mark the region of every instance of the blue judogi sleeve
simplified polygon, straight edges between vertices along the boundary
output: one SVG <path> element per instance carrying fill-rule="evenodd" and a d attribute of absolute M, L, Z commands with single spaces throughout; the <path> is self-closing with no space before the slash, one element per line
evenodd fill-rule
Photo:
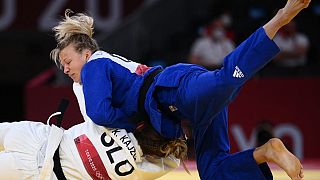
<path fill-rule="evenodd" d="M 279 48 L 277 46 L 266 34 L 263 28 L 259 28 L 259 29 L 227 56 L 224 61 L 224 65 L 221 69 L 214 71 L 208 71 L 201 69 L 192 71 L 186 75 L 184 79 L 182 79 L 180 83 L 176 105 L 181 112 L 197 126 L 207 125 L 212 121 L 213 117 L 223 109 L 232 100 L 239 90 L 240 87 L 268 62 L 279 52 Z"/>
<path fill-rule="evenodd" d="M 134 124 L 130 123 L 128 119 L 128 114 L 125 113 L 125 104 L 117 106 L 117 100 L 122 98 L 114 97 L 115 93 L 111 91 L 117 89 L 123 97 L 130 92 L 126 89 L 124 90 L 120 88 L 114 87 L 118 84 L 113 82 L 121 82 L 121 78 L 126 78 L 126 81 L 131 81 L 130 76 L 122 71 L 128 71 L 107 59 L 99 59 L 88 62 L 83 68 L 81 73 L 81 77 L 83 85 L 83 90 L 85 99 L 86 109 L 88 115 L 96 124 L 107 127 L 112 128 L 121 128 L 126 129 L 129 131 L 133 130 Z M 118 76 L 116 78 L 112 77 L 112 72 L 116 71 Z"/>

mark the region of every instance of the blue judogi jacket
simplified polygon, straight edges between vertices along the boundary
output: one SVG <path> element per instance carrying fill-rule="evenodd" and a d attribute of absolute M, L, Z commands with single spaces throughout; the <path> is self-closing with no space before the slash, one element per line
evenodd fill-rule
<path fill-rule="evenodd" d="M 165 93 L 159 93 L 158 97 L 160 102 L 166 105 L 175 105 L 178 91 L 187 98 L 193 94 L 186 89 L 178 87 L 187 83 L 190 74 L 199 73 L 205 73 L 209 72 L 213 78 L 198 84 L 199 88 L 206 88 L 207 83 L 218 84 L 222 86 L 209 91 L 213 94 L 218 94 L 214 98 L 214 103 L 209 103 L 210 107 L 203 107 L 199 101 L 199 106 L 188 105 L 184 106 L 181 102 L 178 108 L 181 113 L 185 118 L 193 120 L 208 118 L 211 119 L 224 108 L 234 97 L 242 85 L 267 63 L 279 52 L 279 48 L 275 44 L 265 33 L 264 29 L 260 28 L 225 58 L 223 68 L 215 71 L 208 71 L 202 67 L 191 64 L 179 64 L 168 67 L 155 77 L 155 81 L 151 86 L 148 91 L 145 102 L 145 108 L 149 116 L 153 127 L 162 135 L 169 138 L 181 137 L 181 127 L 179 122 L 174 121 L 161 113 L 158 109 L 156 100 L 153 95 L 156 87 L 163 87 Z M 139 91 L 142 85 L 144 79 L 150 72 L 163 68 L 159 66 L 142 70 L 142 65 L 126 59 L 117 55 L 113 55 L 102 51 L 95 52 L 81 70 L 81 74 L 87 114 L 96 124 L 112 128 L 123 128 L 130 132 L 134 131 L 135 125 L 130 119 L 137 111 Z M 217 80 L 214 76 L 224 77 Z M 211 109 L 209 113 L 205 112 L 207 108 Z M 209 116 L 203 116 L 203 112 L 209 114 Z M 198 112 L 195 115 L 189 112 Z"/>

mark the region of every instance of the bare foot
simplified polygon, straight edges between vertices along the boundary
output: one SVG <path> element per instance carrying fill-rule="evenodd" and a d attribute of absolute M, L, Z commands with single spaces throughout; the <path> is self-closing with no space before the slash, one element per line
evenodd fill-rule
<path fill-rule="evenodd" d="M 281 27 L 282 27 L 287 24 L 303 9 L 308 7 L 311 1 L 312 0 L 287 0 L 287 2 L 285 6 L 277 12 L 277 14 L 269 21 L 263 26 L 267 35 L 270 39 L 273 39 L 275 35 Z"/>
<path fill-rule="evenodd" d="M 282 10 L 284 12 L 282 12 L 285 17 L 286 21 L 285 23 L 287 24 L 288 23 L 303 9 L 308 7 L 311 1 L 312 0 L 288 0 L 285 6 Z"/>
<path fill-rule="evenodd" d="M 276 138 L 274 138 L 270 140 L 264 145 L 260 148 L 265 148 L 266 152 L 265 156 L 267 161 L 268 162 L 272 162 L 276 164 L 284 170 L 292 180 L 299 180 L 303 178 L 303 168 L 298 158 L 295 157 L 292 153 L 288 151 L 280 139 Z"/>

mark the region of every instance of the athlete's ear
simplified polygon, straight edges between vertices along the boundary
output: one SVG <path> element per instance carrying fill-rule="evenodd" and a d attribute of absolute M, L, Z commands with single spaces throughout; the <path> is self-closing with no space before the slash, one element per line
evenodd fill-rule
<path fill-rule="evenodd" d="M 85 60 L 88 61 L 92 54 L 91 50 L 87 49 L 85 49 L 84 52 Z"/>

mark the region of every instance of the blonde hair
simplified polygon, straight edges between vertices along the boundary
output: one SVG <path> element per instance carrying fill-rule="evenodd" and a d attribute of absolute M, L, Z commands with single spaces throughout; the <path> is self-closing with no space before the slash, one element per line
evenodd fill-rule
<path fill-rule="evenodd" d="M 56 26 L 52 29 L 55 33 L 55 37 L 57 42 L 57 47 L 51 51 L 50 56 L 53 61 L 58 65 L 60 65 L 59 56 L 60 51 L 69 45 L 73 44 L 76 51 L 81 53 L 83 49 L 88 49 L 94 52 L 99 49 L 97 43 L 92 37 L 94 32 L 94 28 L 93 26 L 94 22 L 93 18 L 87 15 L 82 13 L 78 13 L 73 16 L 70 16 L 70 13 L 74 13 L 68 8 L 65 12 L 65 18 Z"/>
<path fill-rule="evenodd" d="M 167 139 L 163 137 L 148 123 L 146 123 L 145 128 L 139 130 L 134 132 L 134 134 L 144 154 L 147 155 L 162 157 L 167 157 L 171 155 L 181 160 L 183 166 L 185 170 L 189 175 L 190 173 L 184 162 L 187 158 L 187 153 L 188 147 L 185 140 L 180 138 L 172 139 Z"/>
<path fill-rule="evenodd" d="M 187 156 L 187 146 L 185 140 L 184 140 L 180 138 L 173 139 L 169 139 L 165 138 L 158 133 L 149 123 L 146 123 L 145 128 L 142 129 L 138 131 L 135 131 L 134 134 L 144 154 L 151 155 L 155 155 L 159 157 L 167 157 L 171 155 L 172 155 L 179 159 L 185 159 Z"/>
<path fill-rule="evenodd" d="M 185 159 L 187 156 L 187 146 L 185 141 L 181 139 L 175 139 L 168 142 L 168 143 L 164 145 L 160 148 L 160 152 L 164 154 L 164 157 L 166 157 L 170 155 L 172 155 L 179 159 Z"/>
<path fill-rule="evenodd" d="M 185 161 L 187 158 L 187 152 L 188 148 L 185 140 L 179 138 L 169 141 L 168 143 L 161 147 L 160 152 L 165 154 L 165 157 L 172 155 L 181 160 L 183 167 L 188 174 L 191 175 L 191 174 L 187 167 L 185 163 Z"/>

